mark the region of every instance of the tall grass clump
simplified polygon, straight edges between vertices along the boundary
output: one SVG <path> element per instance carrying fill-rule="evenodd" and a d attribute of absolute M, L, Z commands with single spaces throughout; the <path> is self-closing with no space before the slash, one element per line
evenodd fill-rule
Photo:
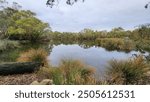
<path fill-rule="evenodd" d="M 54 81 L 52 82 L 56 85 L 63 85 L 64 83 L 64 79 L 62 73 L 59 68 L 45 67 L 41 67 L 39 71 L 38 70 L 37 74 L 40 80 L 46 79 L 50 79 Z"/>
<path fill-rule="evenodd" d="M 85 65 L 79 61 L 75 60 L 62 60 L 61 64 L 56 68 L 41 68 L 39 72 L 38 73 L 39 75 L 37 76 L 41 76 L 45 78 L 52 79 L 54 83 L 54 84 L 69 85 L 78 85 L 91 84 L 95 84 L 96 82 L 94 76 L 95 71 L 94 68 L 92 68 L 88 66 Z"/>
<path fill-rule="evenodd" d="M 62 61 L 59 67 L 60 67 L 61 70 L 64 78 L 65 80 L 65 84 L 92 84 L 94 80 L 93 73 L 94 75 L 94 69 L 88 66 L 87 66 L 81 62 L 77 60 L 62 60 Z"/>
<path fill-rule="evenodd" d="M 145 84 L 149 81 L 147 80 L 148 74 L 149 69 L 150 71 L 150 67 L 146 60 L 142 57 L 144 56 L 139 56 L 137 57 L 132 59 L 121 61 L 113 60 L 111 61 L 109 66 L 106 72 L 107 76 L 107 81 L 108 79 L 109 84 L 120 84 L 124 85 L 133 84 L 131 85 L 135 84 L 137 85 L 140 84 Z"/>
<path fill-rule="evenodd" d="M 7 40 L 0 40 L 0 52 L 1 52 L 12 49 L 20 47 L 19 46 L 19 42 L 15 41 Z"/>
<path fill-rule="evenodd" d="M 40 49 L 31 49 L 25 52 L 21 53 L 19 58 L 16 60 L 19 62 L 39 62 L 45 65 L 45 66 L 48 65 L 47 57 L 48 53 L 43 49 L 39 48 Z"/>

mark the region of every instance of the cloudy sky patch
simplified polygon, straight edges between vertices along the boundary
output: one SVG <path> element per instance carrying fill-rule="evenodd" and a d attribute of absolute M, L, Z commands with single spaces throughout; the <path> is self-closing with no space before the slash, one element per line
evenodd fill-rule
<path fill-rule="evenodd" d="M 21 5 L 22 5 L 23 9 L 28 9 L 36 13 L 37 13 L 37 17 L 42 20 L 49 23 L 53 30 L 54 31 L 60 31 L 64 32 L 68 31 L 69 32 L 74 31 L 72 32 L 80 31 L 85 28 L 90 28 L 96 30 L 109 30 L 115 27 L 120 27 L 120 26 L 126 29 L 132 29 L 136 26 L 140 24 L 150 23 L 150 8 L 146 9 L 144 8 L 145 4 L 149 2 L 150 0 L 85 0 L 85 3 L 79 2 L 71 6 L 65 4 L 65 0 L 60 0 L 59 5 L 55 6 L 52 8 L 46 6 L 46 0 L 8 0 L 17 2 Z"/>

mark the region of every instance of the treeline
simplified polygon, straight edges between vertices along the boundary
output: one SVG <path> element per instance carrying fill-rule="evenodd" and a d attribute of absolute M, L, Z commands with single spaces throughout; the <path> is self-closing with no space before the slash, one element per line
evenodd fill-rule
<path fill-rule="evenodd" d="M 150 40 L 149 42 L 150 36 L 150 24 L 146 24 L 144 25 L 138 26 L 137 28 L 132 31 L 128 30 L 125 30 L 122 28 L 121 27 L 115 28 L 108 32 L 109 31 L 96 31 L 89 29 L 85 29 L 78 33 L 60 32 L 54 32 L 50 34 L 50 36 L 51 40 L 56 41 L 67 43 L 66 42 L 74 43 L 72 42 L 76 43 L 76 42 L 83 45 L 83 44 L 91 46 L 100 46 L 104 47 L 109 50 L 122 50 L 127 51 L 136 50 L 143 50 L 150 51 Z"/>

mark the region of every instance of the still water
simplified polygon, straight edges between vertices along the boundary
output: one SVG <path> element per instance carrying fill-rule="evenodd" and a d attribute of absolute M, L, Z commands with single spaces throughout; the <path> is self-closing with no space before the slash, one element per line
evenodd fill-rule
<path fill-rule="evenodd" d="M 49 56 L 48 57 L 49 62 L 54 66 L 60 65 L 58 64 L 60 63 L 62 59 L 67 59 L 80 60 L 87 65 L 89 65 L 95 67 L 97 71 L 98 72 L 102 74 L 105 70 L 108 65 L 109 61 L 113 59 L 120 60 L 122 60 L 130 58 L 134 55 L 132 54 L 140 54 L 140 52 L 132 51 L 128 53 L 115 51 L 108 51 L 104 48 L 100 47 L 95 47 L 95 46 L 87 48 L 84 48 L 78 45 L 79 44 L 67 45 L 62 44 L 58 45 L 54 45 L 52 50 Z"/>

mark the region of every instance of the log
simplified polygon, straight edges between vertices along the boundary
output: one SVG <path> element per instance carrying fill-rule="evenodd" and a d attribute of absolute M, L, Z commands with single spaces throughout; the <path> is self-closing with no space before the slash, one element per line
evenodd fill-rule
<path fill-rule="evenodd" d="M 42 64 L 38 62 L 13 62 L 15 63 L 10 63 L 0 64 L 0 75 L 7 75 L 18 74 L 31 73 L 37 70 L 39 70 L 39 69 Z"/>

